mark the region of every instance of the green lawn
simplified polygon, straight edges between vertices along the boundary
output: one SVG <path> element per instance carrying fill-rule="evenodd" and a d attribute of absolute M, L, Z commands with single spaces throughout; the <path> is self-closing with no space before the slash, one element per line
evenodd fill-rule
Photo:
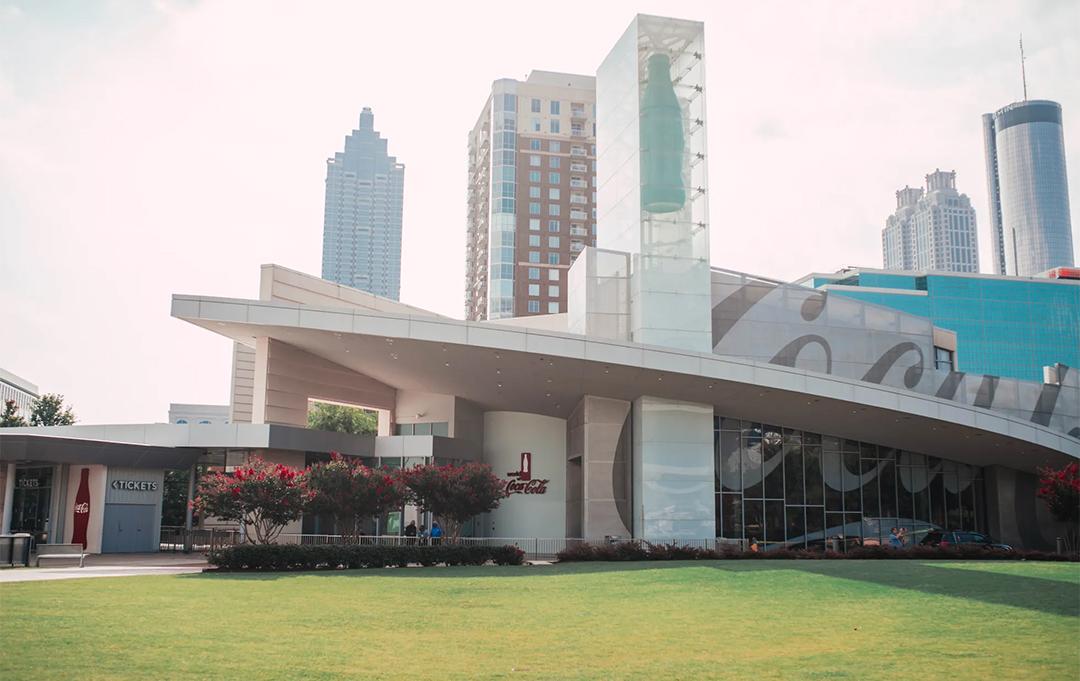
<path fill-rule="evenodd" d="M 156 679 L 179 678 L 269 679 L 403 678 L 408 679 L 521 678 L 548 679 L 834 678 L 847 679 L 1078 679 L 1080 668 L 1080 565 L 1063 563 L 864 561 L 716 561 L 692 563 L 570 564 L 547 567 L 431 568 L 272 575 L 194 575 L 88 579 L 0 585 L 0 679 Z"/>

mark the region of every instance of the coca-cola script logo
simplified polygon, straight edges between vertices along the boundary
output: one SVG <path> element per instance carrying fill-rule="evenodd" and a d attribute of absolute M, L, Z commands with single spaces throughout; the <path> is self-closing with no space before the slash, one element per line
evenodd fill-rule
<path fill-rule="evenodd" d="M 531 452 L 522 452 L 520 468 L 518 471 L 508 472 L 507 476 L 513 479 L 506 481 L 505 491 L 509 494 L 545 494 L 547 490 L 548 479 L 532 479 Z"/>
<path fill-rule="evenodd" d="M 74 513 L 79 514 L 89 514 L 89 503 L 84 502 L 75 504 L 74 509 Z"/>

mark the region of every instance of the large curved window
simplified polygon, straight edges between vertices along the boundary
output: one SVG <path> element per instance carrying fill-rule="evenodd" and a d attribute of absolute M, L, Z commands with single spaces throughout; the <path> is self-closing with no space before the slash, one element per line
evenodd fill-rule
<path fill-rule="evenodd" d="M 931 529 L 985 531 L 982 468 L 901 450 L 794 429 L 718 416 L 714 420 L 715 435 L 717 535 L 733 539 L 754 540 L 768 548 L 782 545 L 823 549 L 833 538 L 849 545 L 878 545 L 888 541 L 890 527 L 905 527 L 908 544 L 917 543 Z"/>

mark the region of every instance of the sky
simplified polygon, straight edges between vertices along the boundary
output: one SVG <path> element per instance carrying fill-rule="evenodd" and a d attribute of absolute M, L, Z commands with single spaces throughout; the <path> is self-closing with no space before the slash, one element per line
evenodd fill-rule
<path fill-rule="evenodd" d="M 992 272 L 981 116 L 1022 97 L 1017 39 L 1024 32 L 1029 96 L 1062 103 L 1075 236 L 1080 179 L 1080 1 L 820 2 L 544 2 L 540 8 L 512 3 L 58 1 L 0 1 L 0 367 L 65 396 L 82 423 L 165 422 L 170 402 L 227 403 L 231 342 L 169 316 L 172 293 L 256 298 L 260 263 L 274 263 L 317 275 L 320 270 L 325 165 L 369 105 L 392 154 L 406 165 L 401 300 L 459 319 L 463 314 L 468 134 L 496 78 L 524 78 L 533 69 L 592 74 L 637 12 L 705 21 L 712 264 L 783 280 L 846 266 L 881 266 L 880 232 L 901 186 L 919 186 L 933 169 L 956 170 L 958 189 L 969 195 L 978 214 L 981 268 Z"/>

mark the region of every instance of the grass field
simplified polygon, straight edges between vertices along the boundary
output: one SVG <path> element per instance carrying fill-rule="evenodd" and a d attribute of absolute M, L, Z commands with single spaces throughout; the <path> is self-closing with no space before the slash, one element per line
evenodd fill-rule
<path fill-rule="evenodd" d="M 0 679 L 157 679 L 180 678 L 274 679 L 404 678 L 665 679 L 718 678 L 761 679 L 1080 679 L 1080 565 L 1059 563 L 866 561 L 719 561 L 694 563 L 569 564 L 546 567 L 431 568 L 274 575 L 193 575 L 87 579 L 0 585 Z"/>

